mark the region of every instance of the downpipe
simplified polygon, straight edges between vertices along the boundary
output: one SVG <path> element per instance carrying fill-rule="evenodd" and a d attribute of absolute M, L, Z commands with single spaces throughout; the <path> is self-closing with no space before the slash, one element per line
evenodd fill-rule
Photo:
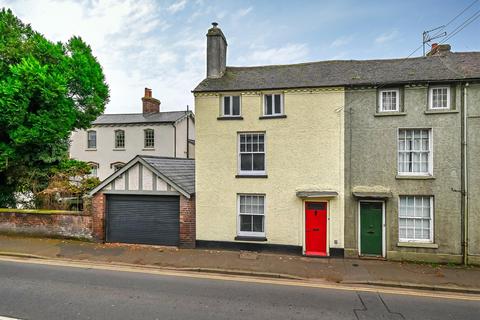
<path fill-rule="evenodd" d="M 468 200 L 468 158 L 467 137 L 468 131 L 467 127 L 468 121 L 468 112 L 467 93 L 467 89 L 470 83 L 466 83 L 464 87 L 463 94 L 463 106 L 462 129 L 463 129 L 462 136 L 462 149 L 463 157 L 462 166 L 463 184 L 462 188 L 463 208 L 463 240 L 462 238 L 463 246 L 463 264 L 467 266 L 469 262 L 468 259 L 469 246 L 468 239 L 468 211 L 469 207 Z"/>

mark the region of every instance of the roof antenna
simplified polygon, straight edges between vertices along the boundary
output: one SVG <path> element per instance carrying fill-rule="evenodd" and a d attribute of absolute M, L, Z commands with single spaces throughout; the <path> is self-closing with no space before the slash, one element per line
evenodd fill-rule
<path fill-rule="evenodd" d="M 447 35 L 447 32 L 445 31 L 441 33 L 437 33 L 433 35 L 430 35 L 430 33 L 439 29 L 442 29 L 446 27 L 447 26 L 443 25 L 436 28 L 426 31 L 423 32 L 422 37 L 423 52 L 423 56 L 425 56 L 426 52 L 425 51 L 425 44 L 435 39 L 443 37 Z"/>

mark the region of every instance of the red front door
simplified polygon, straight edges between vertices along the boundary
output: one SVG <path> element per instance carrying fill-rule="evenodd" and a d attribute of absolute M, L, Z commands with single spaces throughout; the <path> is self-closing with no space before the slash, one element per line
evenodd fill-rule
<path fill-rule="evenodd" d="M 306 212 L 305 213 L 306 220 L 305 224 L 306 228 L 306 255 L 327 256 L 327 202 L 305 202 L 305 208 Z"/>

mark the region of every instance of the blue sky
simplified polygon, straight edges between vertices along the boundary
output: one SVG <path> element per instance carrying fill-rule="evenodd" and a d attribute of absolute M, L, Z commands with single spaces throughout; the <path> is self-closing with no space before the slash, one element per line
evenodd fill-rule
<path fill-rule="evenodd" d="M 225 34 L 229 45 L 227 64 L 239 66 L 293 63 L 322 60 L 345 59 L 404 58 L 420 45 L 422 31 L 446 24 L 475 0 L 369 1 L 247 1 L 169 0 L 120 1 L 116 0 L 95 1 L 24 0 L 20 1 L 0 0 L 0 7 L 10 7 L 16 15 L 52 40 L 65 41 L 73 35 L 79 35 L 90 44 L 103 67 L 111 90 L 111 101 L 107 106 L 106 113 L 128 113 L 141 111 L 141 97 L 145 86 L 153 89 L 153 95 L 162 101 L 161 109 L 165 111 L 184 110 L 188 103 L 193 108 L 193 96 L 191 91 L 205 75 L 205 34 L 212 21 L 217 21 Z M 453 51 L 480 51 L 480 17 L 449 40 Z M 480 1 L 477 0 L 471 8 L 445 28 L 449 33 L 480 9 Z M 421 55 L 421 49 L 414 56 Z"/>

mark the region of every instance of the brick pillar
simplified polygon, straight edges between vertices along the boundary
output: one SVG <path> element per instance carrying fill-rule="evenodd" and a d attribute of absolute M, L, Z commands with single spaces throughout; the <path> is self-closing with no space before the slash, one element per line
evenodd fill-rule
<path fill-rule="evenodd" d="M 196 235 L 196 231 L 195 202 L 195 197 L 193 196 L 189 199 L 188 199 L 182 195 L 180 197 L 180 247 L 185 248 L 195 248 Z"/>
<path fill-rule="evenodd" d="M 105 227 L 104 229 L 105 221 L 104 223 L 105 217 L 105 206 L 106 196 L 102 192 L 98 192 L 93 196 L 92 201 L 92 229 L 93 237 L 98 240 L 105 241 Z"/>

